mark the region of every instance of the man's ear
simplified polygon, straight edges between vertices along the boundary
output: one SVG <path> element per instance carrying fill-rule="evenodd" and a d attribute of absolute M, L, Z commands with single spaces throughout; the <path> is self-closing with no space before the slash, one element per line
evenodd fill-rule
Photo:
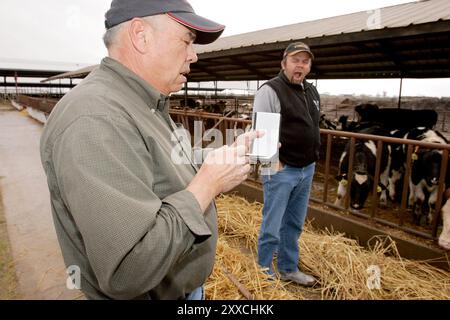
<path fill-rule="evenodd" d="M 287 59 L 283 59 L 281 62 L 281 66 L 282 70 L 285 70 L 286 60 Z"/>
<path fill-rule="evenodd" d="M 135 50 L 141 53 L 145 53 L 148 49 L 149 38 L 149 34 L 146 28 L 146 23 L 142 19 L 138 18 L 133 18 L 130 22 L 128 26 L 128 34 L 130 41 L 132 45 Z"/>

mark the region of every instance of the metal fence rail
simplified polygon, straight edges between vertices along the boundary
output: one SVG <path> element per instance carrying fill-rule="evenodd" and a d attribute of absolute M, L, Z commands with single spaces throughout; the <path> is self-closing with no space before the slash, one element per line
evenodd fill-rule
<path fill-rule="evenodd" d="M 329 130 L 321 129 L 321 135 L 326 136 L 327 146 L 325 165 L 325 181 L 322 199 L 312 199 L 315 201 L 334 208 L 343 209 L 355 215 L 392 227 L 423 237 L 431 239 L 436 239 L 438 227 L 440 222 L 440 211 L 442 203 L 442 197 L 445 187 L 445 179 L 450 145 L 423 142 L 414 140 L 395 138 L 365 134 Z M 438 194 L 432 224 L 432 228 L 430 233 L 419 232 L 415 229 L 404 226 L 404 220 L 407 209 L 407 205 L 409 182 L 411 174 L 413 150 L 415 146 L 430 149 L 443 150 L 438 189 Z M 378 201 L 377 188 L 379 181 L 379 176 L 382 152 L 382 147 L 384 143 L 407 145 L 406 164 L 406 171 L 404 175 L 401 200 L 400 213 L 400 220 L 398 224 L 377 217 Z M 356 140 L 371 140 L 377 143 L 377 159 L 372 194 L 372 198 L 370 212 L 370 216 L 349 208 L 350 194 L 350 190 L 352 175 L 353 160 Z M 344 207 L 337 207 L 328 201 L 328 179 L 330 175 L 330 166 L 331 142 L 333 137 L 344 137 L 350 139 L 349 163 L 348 182 L 348 189 L 345 196 Z"/>
<path fill-rule="evenodd" d="M 14 100 L 22 105 L 36 109 L 43 112 L 48 115 L 51 111 L 58 101 L 58 99 L 50 99 L 36 98 L 28 96 L 22 95 L 18 95 Z"/>
<path fill-rule="evenodd" d="M 342 210 L 359 217 L 375 222 L 425 238 L 436 240 L 438 228 L 441 219 L 440 212 L 445 184 L 445 179 L 450 145 L 423 142 L 419 141 L 356 133 L 321 129 L 321 135 L 325 144 L 325 166 L 323 190 L 319 198 L 311 197 L 311 201 L 325 205 L 331 208 Z M 436 206 L 434 212 L 431 231 L 423 232 L 411 227 L 405 226 L 404 222 L 407 213 L 409 181 L 411 174 L 412 159 L 413 151 L 416 146 L 425 148 L 442 150 L 443 158 L 441 166 Z M 379 217 L 379 203 L 377 192 L 381 162 L 382 148 L 384 143 L 395 144 L 402 144 L 407 146 L 406 163 L 406 170 L 403 182 L 400 209 L 399 222 L 395 223 Z M 377 159 L 369 214 L 354 210 L 350 208 L 350 189 L 352 176 L 353 158 L 355 151 L 356 140 L 373 140 L 377 146 Z M 180 124 L 191 133 L 191 137 L 194 137 L 195 122 L 200 121 L 200 128 L 203 148 L 211 139 L 202 139 L 208 136 L 208 130 L 213 128 L 219 130 L 223 137 L 227 137 L 227 130 L 232 130 L 233 138 L 241 133 L 251 125 L 251 120 L 222 116 L 217 114 L 187 110 L 170 109 L 170 113 L 174 121 Z M 348 185 L 343 207 L 335 206 L 329 199 L 330 179 L 334 179 L 330 174 L 333 158 L 333 140 L 344 138 L 350 139 Z M 45 100 L 23 96 L 19 96 L 15 99 L 22 104 L 48 113 L 58 100 L 50 99 Z M 259 183 L 257 167 L 250 179 Z"/>
<path fill-rule="evenodd" d="M 311 201 L 322 204 L 334 209 L 343 210 L 351 214 L 370 221 L 379 223 L 421 237 L 428 239 L 436 240 L 438 227 L 441 220 L 440 211 L 442 203 L 442 197 L 445 186 L 445 176 L 447 168 L 447 162 L 450 146 L 441 144 L 423 142 L 412 140 L 348 132 L 320 129 L 321 135 L 325 142 L 325 164 L 324 181 L 322 193 L 319 198 L 311 197 Z M 411 175 L 412 157 L 415 146 L 430 149 L 437 149 L 443 151 L 443 159 L 441 166 L 437 200 L 430 232 L 423 232 L 411 227 L 405 226 L 404 222 L 408 208 L 409 179 Z M 379 183 L 379 177 L 382 153 L 382 146 L 387 143 L 392 144 L 402 144 L 407 146 L 406 162 L 407 164 L 403 182 L 400 209 L 399 223 L 395 223 L 378 216 L 379 206 L 379 202 L 377 190 Z M 375 142 L 377 146 L 377 157 L 370 209 L 368 214 L 357 211 L 350 208 L 350 191 L 354 152 L 355 154 L 355 145 L 357 140 L 371 140 Z M 333 138 L 346 138 L 350 139 L 348 186 L 343 207 L 335 206 L 329 199 L 329 190 L 330 184 L 329 179 L 333 179 L 330 173 L 332 158 L 332 154 Z M 209 114 L 190 111 L 171 110 L 171 114 L 174 121 L 179 122 L 193 134 L 194 121 L 202 121 L 203 125 L 202 137 L 208 128 L 217 127 L 224 135 L 226 129 L 244 129 L 247 125 L 252 124 L 250 120 L 223 117 L 215 114 Z M 254 175 L 249 179 L 259 183 L 258 171 L 255 170 Z"/>

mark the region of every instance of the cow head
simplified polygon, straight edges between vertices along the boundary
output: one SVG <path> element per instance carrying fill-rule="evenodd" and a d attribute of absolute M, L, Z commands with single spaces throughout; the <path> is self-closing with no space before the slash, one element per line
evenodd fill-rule
<path fill-rule="evenodd" d="M 377 105 L 371 104 L 360 104 L 355 107 L 355 110 L 358 116 L 358 120 L 361 122 L 372 121 L 376 122 L 377 120 L 377 116 L 379 108 Z"/>
<path fill-rule="evenodd" d="M 372 188 L 373 184 L 373 177 L 366 172 L 354 172 L 350 191 L 351 203 L 351 207 L 354 209 L 359 210 L 363 208 L 365 203 Z"/>
<path fill-rule="evenodd" d="M 422 169 L 424 170 L 423 174 L 426 182 L 428 186 L 437 186 L 439 182 L 440 172 L 442 157 L 441 153 L 437 150 L 420 149 L 417 153 L 417 157 Z"/>
<path fill-rule="evenodd" d="M 369 173 L 369 162 L 373 156 L 370 151 L 365 144 L 360 143 L 356 145 L 355 150 L 355 154 L 352 179 L 350 193 L 351 207 L 358 210 L 363 208 L 365 202 L 371 189 L 373 182 L 373 177 Z"/>
<path fill-rule="evenodd" d="M 367 171 L 362 168 L 356 168 L 352 175 L 350 193 L 350 204 L 353 209 L 359 210 L 363 208 L 365 203 L 372 188 L 373 184 L 373 176 L 367 173 Z M 339 183 L 338 195 L 338 199 L 341 200 L 345 195 L 346 191 L 343 191 L 341 188 L 347 189 L 348 179 L 347 174 L 346 173 L 342 174 L 337 174 L 336 179 Z"/>

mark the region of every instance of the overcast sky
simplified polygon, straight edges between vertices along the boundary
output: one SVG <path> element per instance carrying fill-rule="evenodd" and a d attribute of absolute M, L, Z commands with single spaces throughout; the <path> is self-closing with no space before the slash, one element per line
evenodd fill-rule
<path fill-rule="evenodd" d="M 0 68 L 8 67 L 62 70 L 73 70 L 84 66 L 98 63 L 106 53 L 101 39 L 104 32 L 104 13 L 109 8 L 111 0 L 0 0 Z M 360 11 L 364 11 L 412 1 L 406 0 L 316 0 L 312 1 L 290 0 L 229 0 L 225 1 L 211 0 L 189 0 L 197 13 L 226 25 L 223 37 L 241 33 Z M 398 94 L 399 80 L 329 81 L 322 80 L 318 82 L 319 91 L 336 94 L 343 93 L 352 93 L 381 94 L 385 91 L 390 97 Z M 450 96 L 450 80 L 421 80 L 405 79 L 403 85 L 403 94 L 409 95 Z"/>

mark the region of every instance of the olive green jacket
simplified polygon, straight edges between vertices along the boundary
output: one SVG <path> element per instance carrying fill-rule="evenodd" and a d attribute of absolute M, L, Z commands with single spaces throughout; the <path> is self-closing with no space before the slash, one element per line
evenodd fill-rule
<path fill-rule="evenodd" d="M 185 189 L 196 173 L 198 167 L 192 162 L 190 142 L 186 135 L 175 133 L 176 126 L 168 114 L 169 99 L 120 63 L 110 58 L 104 58 L 100 66 L 78 85 L 63 97 L 53 110 L 46 124 L 41 140 L 41 160 L 46 173 L 50 192 L 53 219 L 66 266 L 78 266 L 81 271 L 81 290 L 90 299 L 181 299 L 205 282 L 213 267 L 217 236 L 217 218 L 214 202 L 203 215 L 195 196 Z"/>

